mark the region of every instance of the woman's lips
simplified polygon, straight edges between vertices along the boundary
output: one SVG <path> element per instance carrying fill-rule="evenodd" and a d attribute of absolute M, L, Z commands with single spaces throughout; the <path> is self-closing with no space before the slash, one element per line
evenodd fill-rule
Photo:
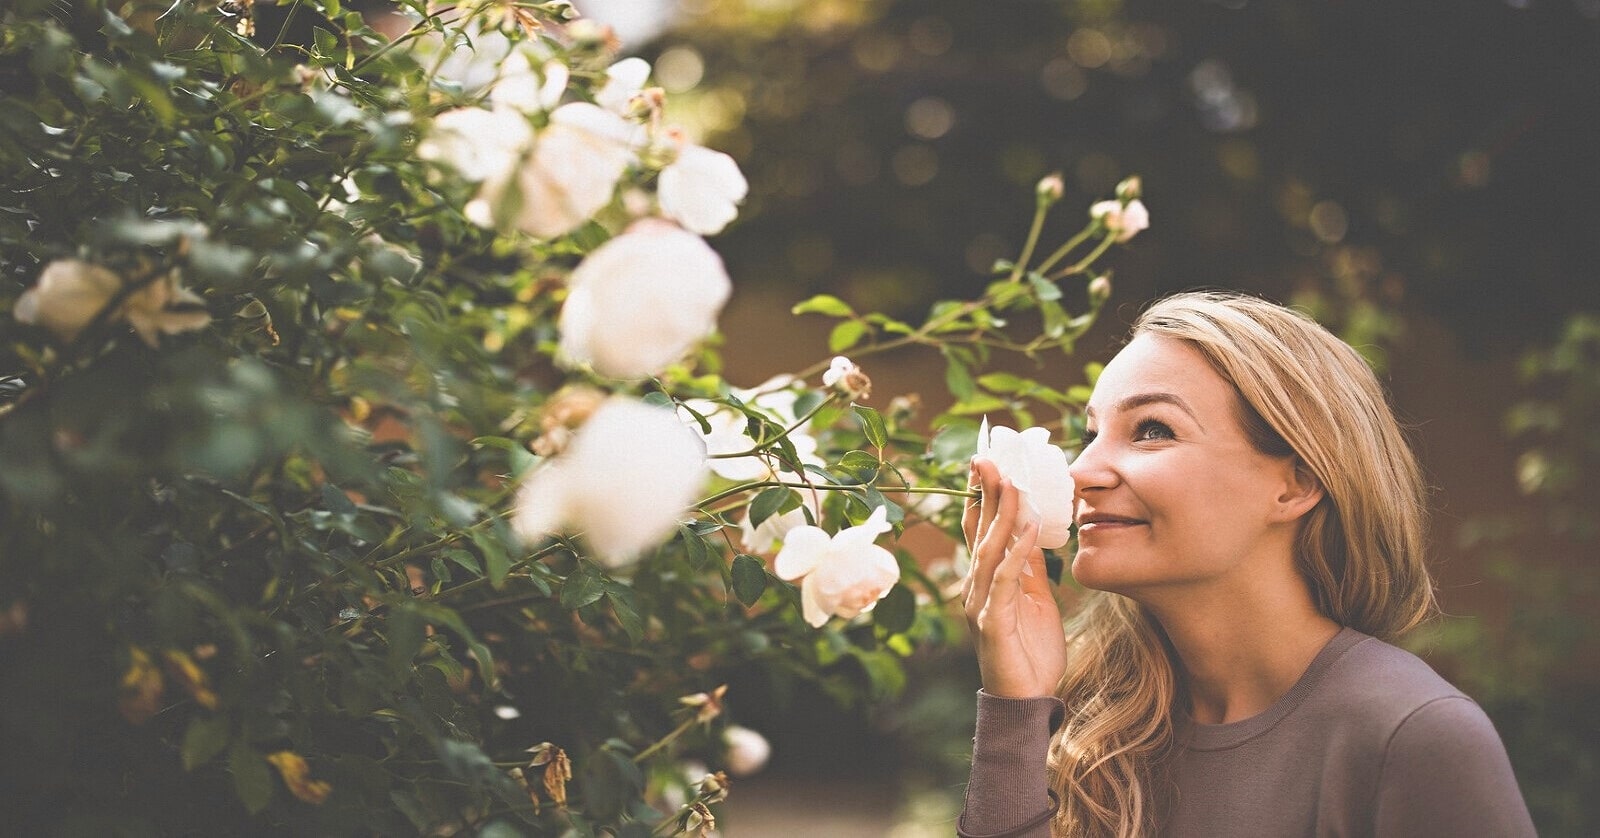
<path fill-rule="evenodd" d="M 1136 527 L 1145 525 L 1146 522 L 1136 519 L 1106 516 L 1095 516 L 1084 519 L 1079 525 L 1079 531 L 1080 535 L 1092 533 L 1106 533 L 1126 530 Z"/>

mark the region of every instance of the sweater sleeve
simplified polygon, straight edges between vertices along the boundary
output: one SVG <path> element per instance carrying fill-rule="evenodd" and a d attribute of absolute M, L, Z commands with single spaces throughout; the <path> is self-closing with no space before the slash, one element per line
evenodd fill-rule
<path fill-rule="evenodd" d="M 1535 830 L 1503 745 L 1486 714 L 1467 697 L 1453 696 L 1432 700 L 1416 710 L 1401 723 L 1390 739 L 1381 775 L 1376 810 L 1376 838 L 1398 838 L 1402 836 L 1535 836 Z"/>
<path fill-rule="evenodd" d="M 958 834 L 967 838 L 1002 836 L 1009 838 L 1047 838 L 1057 802 L 1048 788 L 1047 758 L 1051 735 L 1064 717 L 1064 705 L 1055 697 L 1014 699 L 994 696 L 979 690 L 971 772 L 963 811 L 958 822 Z"/>

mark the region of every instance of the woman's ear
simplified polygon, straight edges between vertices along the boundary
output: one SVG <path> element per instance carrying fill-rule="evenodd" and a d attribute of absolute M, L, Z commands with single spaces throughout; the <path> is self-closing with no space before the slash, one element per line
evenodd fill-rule
<path fill-rule="evenodd" d="M 1325 495 L 1325 490 L 1321 482 L 1298 456 L 1292 456 L 1283 490 L 1276 500 L 1277 504 L 1277 517 L 1284 522 L 1296 520 L 1308 513 L 1318 505 Z"/>

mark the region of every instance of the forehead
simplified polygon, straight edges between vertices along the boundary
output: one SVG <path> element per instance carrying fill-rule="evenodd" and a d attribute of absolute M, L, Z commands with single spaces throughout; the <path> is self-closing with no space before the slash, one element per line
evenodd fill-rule
<path fill-rule="evenodd" d="M 1102 416 L 1127 400 L 1153 395 L 1175 395 L 1198 413 L 1232 410 L 1235 397 L 1233 387 L 1221 377 L 1201 353 L 1186 342 L 1148 333 L 1137 336 L 1109 362 L 1097 380 L 1089 405 L 1089 411 Z"/>

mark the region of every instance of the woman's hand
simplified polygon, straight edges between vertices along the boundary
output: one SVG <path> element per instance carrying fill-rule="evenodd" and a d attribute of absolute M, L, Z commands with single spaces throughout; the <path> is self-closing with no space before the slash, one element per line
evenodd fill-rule
<path fill-rule="evenodd" d="M 966 617 L 974 639 L 984 690 L 994 696 L 1017 698 L 1053 695 L 1066 669 L 1066 644 L 1060 611 L 1050 586 L 1042 550 L 1036 547 L 1037 525 L 1030 522 L 1017 526 L 1021 495 L 989 460 L 974 459 L 968 486 L 982 491 L 980 500 L 968 503 L 962 523 L 971 558 L 971 568 L 963 588 Z"/>

